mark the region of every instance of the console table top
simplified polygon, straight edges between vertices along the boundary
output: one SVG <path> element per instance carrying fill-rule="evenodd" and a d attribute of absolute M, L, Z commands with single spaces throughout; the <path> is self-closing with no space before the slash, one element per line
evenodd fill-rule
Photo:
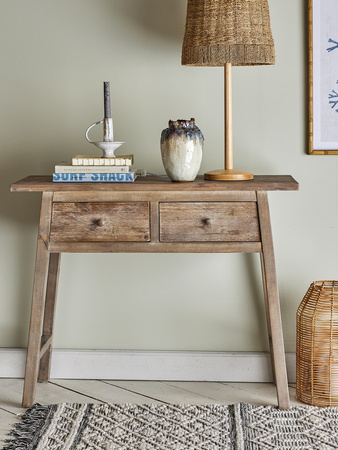
<path fill-rule="evenodd" d="M 159 191 L 230 191 L 291 191 L 298 190 L 299 186 L 297 181 L 291 175 L 255 175 L 252 180 L 242 181 L 212 181 L 204 180 L 203 176 L 199 176 L 192 182 L 171 182 L 170 178 L 164 177 L 154 176 L 138 177 L 133 183 L 80 183 L 72 182 L 68 183 L 56 182 L 52 182 L 52 175 L 31 175 L 12 184 L 9 189 L 13 192 L 45 192 L 76 191 Z"/>

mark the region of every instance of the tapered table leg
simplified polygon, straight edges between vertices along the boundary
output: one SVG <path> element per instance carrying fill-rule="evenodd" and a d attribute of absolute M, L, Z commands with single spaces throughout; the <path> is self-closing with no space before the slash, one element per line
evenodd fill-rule
<path fill-rule="evenodd" d="M 264 257 L 263 253 L 260 253 L 261 268 L 264 293 L 265 306 L 268 335 L 270 352 L 272 367 L 273 381 L 276 382 L 275 368 L 274 355 L 272 340 L 271 328 L 270 321 L 270 317 L 268 299 L 267 288 L 266 284 L 265 263 Z"/>
<path fill-rule="evenodd" d="M 50 380 L 50 373 L 52 349 L 53 330 L 54 326 L 54 320 L 59 273 L 60 265 L 60 253 L 51 253 L 49 259 L 49 266 L 47 284 L 45 305 L 42 338 L 42 346 L 40 356 L 41 358 L 38 379 L 39 382 L 44 382 Z"/>
<path fill-rule="evenodd" d="M 271 359 L 277 391 L 278 402 L 279 408 L 286 409 L 290 408 L 285 355 L 281 316 L 277 280 L 274 253 L 271 226 L 267 193 L 265 192 L 257 192 L 257 200 L 261 234 L 262 249 L 261 258 L 262 269 L 265 298 L 267 322 L 270 343 Z"/>
<path fill-rule="evenodd" d="M 23 408 L 33 406 L 39 366 L 41 341 L 45 302 L 49 262 L 48 243 L 50 224 L 52 202 L 53 194 L 48 192 L 42 194 L 42 198 L 39 227 L 33 290 L 29 333 L 27 353 L 24 388 L 22 404 Z"/>

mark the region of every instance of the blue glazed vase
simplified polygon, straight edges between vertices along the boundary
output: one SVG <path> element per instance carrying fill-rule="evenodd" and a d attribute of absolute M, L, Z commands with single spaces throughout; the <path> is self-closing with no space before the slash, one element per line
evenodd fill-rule
<path fill-rule="evenodd" d="M 161 152 L 163 164 L 167 174 L 172 181 L 181 182 L 193 181 L 196 177 L 200 168 L 202 159 L 204 138 L 202 133 L 199 128 L 195 125 L 195 119 L 183 120 L 169 121 L 169 128 L 164 129 L 161 134 Z"/>

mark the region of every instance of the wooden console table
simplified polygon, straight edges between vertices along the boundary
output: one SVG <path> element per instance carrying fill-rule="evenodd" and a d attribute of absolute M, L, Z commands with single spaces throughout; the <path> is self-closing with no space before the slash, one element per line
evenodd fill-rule
<path fill-rule="evenodd" d="M 30 176 L 11 185 L 11 192 L 42 192 L 42 198 L 38 238 L 24 388 L 22 405 L 29 408 L 34 402 L 36 382 L 49 381 L 54 317 L 61 252 L 186 252 L 216 252 L 260 252 L 269 342 L 273 371 L 277 389 L 279 408 L 290 408 L 281 319 L 267 191 L 284 190 L 298 190 L 298 183 L 290 176 L 256 176 L 251 181 L 206 181 L 199 177 L 193 182 L 175 184 L 166 178 L 154 177 L 139 178 L 133 183 L 53 183 L 50 176 Z"/>

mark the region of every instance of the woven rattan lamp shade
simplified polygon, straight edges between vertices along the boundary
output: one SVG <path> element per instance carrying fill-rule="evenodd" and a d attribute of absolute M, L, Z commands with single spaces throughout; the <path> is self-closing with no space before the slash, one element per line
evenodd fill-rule
<path fill-rule="evenodd" d="M 186 24 L 182 52 L 182 64 L 194 66 L 224 66 L 226 62 L 236 66 L 270 64 L 275 64 L 275 52 L 270 23 L 268 0 L 188 0 Z"/>
<path fill-rule="evenodd" d="M 318 281 L 311 284 L 300 305 L 297 312 L 297 344 L 296 353 L 297 385 L 297 397 L 305 403 L 317 406 L 338 406 L 338 281 Z"/>

